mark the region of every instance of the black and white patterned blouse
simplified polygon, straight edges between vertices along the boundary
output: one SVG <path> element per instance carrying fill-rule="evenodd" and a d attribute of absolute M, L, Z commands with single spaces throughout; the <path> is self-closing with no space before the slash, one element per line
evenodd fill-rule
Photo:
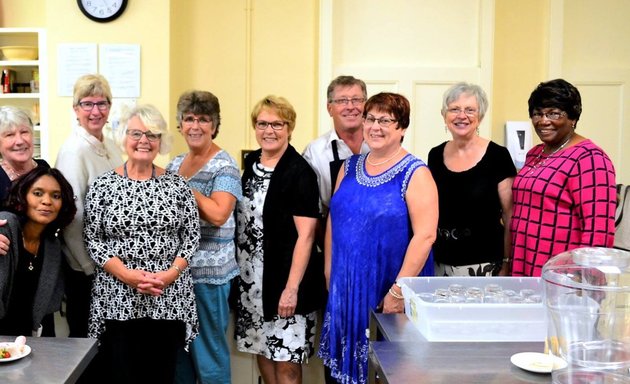
<path fill-rule="evenodd" d="M 177 255 L 189 261 L 197 249 L 200 237 L 198 208 L 191 190 L 182 176 L 167 172 L 163 175 L 146 180 L 132 180 L 111 171 L 99 176 L 90 187 L 86 197 L 84 220 L 84 238 L 90 255 L 97 265 L 96 274 L 92 291 L 92 303 L 90 312 L 89 337 L 98 338 L 105 329 L 105 320 L 127 320 L 141 318 L 180 320 L 186 322 L 186 340 L 187 346 L 198 333 L 198 323 L 192 279 L 188 269 L 159 296 L 142 295 L 103 269 L 104 264 L 112 257 L 116 256 L 129 268 L 156 272 L 168 269 Z"/>

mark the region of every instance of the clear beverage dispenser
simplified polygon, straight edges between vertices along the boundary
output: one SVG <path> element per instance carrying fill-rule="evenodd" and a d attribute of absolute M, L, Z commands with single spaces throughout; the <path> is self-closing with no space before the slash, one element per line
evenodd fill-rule
<path fill-rule="evenodd" d="M 568 362 L 567 367 L 552 371 L 553 383 L 592 384 L 630 383 L 630 252 L 615 249 L 601 248 L 580 248 L 562 253 L 552 258 L 545 264 L 542 274 L 545 292 L 545 301 L 547 309 L 549 334 L 547 344 L 550 352 Z"/>

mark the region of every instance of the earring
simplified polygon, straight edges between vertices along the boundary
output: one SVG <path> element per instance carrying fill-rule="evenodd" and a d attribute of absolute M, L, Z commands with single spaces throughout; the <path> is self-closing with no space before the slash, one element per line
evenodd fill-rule
<path fill-rule="evenodd" d="M 444 129 L 445 133 L 448 133 L 448 130 L 446 125 L 445 124 Z"/>
<path fill-rule="evenodd" d="M 477 126 L 476 131 L 476 132 L 479 137 L 480 131 L 478 127 Z"/>

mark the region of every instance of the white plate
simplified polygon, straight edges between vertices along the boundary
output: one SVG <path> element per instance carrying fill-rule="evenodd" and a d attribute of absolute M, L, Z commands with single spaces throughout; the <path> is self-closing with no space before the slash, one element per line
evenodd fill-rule
<path fill-rule="evenodd" d="M 22 354 L 18 355 L 19 356 L 13 355 L 8 358 L 0 358 L 0 363 L 3 363 L 18 360 L 30 354 L 31 352 L 31 348 L 27 345 L 25 345 Z M 9 346 L 13 345 L 15 343 L 11 343 L 3 342 L 5 343 L 0 343 L 0 350 Z"/>
<path fill-rule="evenodd" d="M 567 363 L 562 359 L 553 355 L 535 352 L 523 352 L 512 355 L 510 359 L 511 362 L 518 367 L 525 370 L 538 373 L 550 373 L 554 369 L 560 369 L 566 367 Z"/>

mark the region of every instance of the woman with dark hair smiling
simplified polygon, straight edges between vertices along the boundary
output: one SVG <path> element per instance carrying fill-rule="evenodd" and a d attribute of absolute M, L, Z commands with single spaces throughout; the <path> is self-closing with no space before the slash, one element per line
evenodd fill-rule
<path fill-rule="evenodd" d="M 53 313 L 60 309 L 63 290 L 62 254 L 58 233 L 72 221 L 76 211 L 72 188 L 59 170 L 42 167 L 37 167 L 15 181 L 9 192 L 5 207 L 10 212 L 0 212 L 0 219 L 7 219 L 7 224 L 0 227 L 0 233 L 10 238 L 10 248 L 6 257 L 0 257 L 0 335 L 55 336 Z"/>
<path fill-rule="evenodd" d="M 177 114 L 178 130 L 185 139 L 189 152 L 176 157 L 167 165 L 166 170 L 183 176 L 193 191 L 199 210 L 201 235 L 199 248 L 190 261 L 200 327 L 199 335 L 191 345 L 190 356 L 182 355 L 176 374 L 177 379 L 195 382 L 195 375 L 199 382 L 216 384 L 231 383 L 230 357 L 229 346 L 226 334 L 229 322 L 229 311 L 228 300 L 232 279 L 239 274 L 234 241 L 236 225 L 234 210 L 237 202 L 242 197 L 240 175 L 236 161 L 213 141 L 219 133 L 220 121 L 220 107 L 218 98 L 209 91 L 192 90 L 181 95 L 177 104 Z"/>
<path fill-rule="evenodd" d="M 354 155 L 346 160 L 339 174 L 331 201 L 325 240 L 325 275 L 330 290 L 322 329 L 319 355 L 331 370 L 331 377 L 342 383 L 367 383 L 368 345 L 367 329 L 371 310 L 377 310 L 386 313 L 402 313 L 404 309 L 403 297 L 398 279 L 421 275 L 432 276 L 434 269 L 431 248 L 436 236 L 438 216 L 438 197 L 436 185 L 426 164 L 405 150 L 402 143 L 410 122 L 410 104 L 404 96 L 393 93 L 380 93 L 371 97 L 365 104 L 363 130 L 364 139 L 370 147 L 370 153 L 363 155 Z"/>
<path fill-rule="evenodd" d="M 518 276 L 540 276 L 543 266 L 550 257 L 574 248 L 595 246 L 612 247 L 614 241 L 616 200 L 615 168 L 605 152 L 591 141 L 576 132 L 576 126 L 582 112 L 581 97 L 577 88 L 562 78 L 538 84 L 528 100 L 529 114 L 536 133 L 542 142 L 528 152 L 524 166 L 517 175 L 513 184 L 513 213 L 511 225 L 513 256 L 512 274 Z"/>

